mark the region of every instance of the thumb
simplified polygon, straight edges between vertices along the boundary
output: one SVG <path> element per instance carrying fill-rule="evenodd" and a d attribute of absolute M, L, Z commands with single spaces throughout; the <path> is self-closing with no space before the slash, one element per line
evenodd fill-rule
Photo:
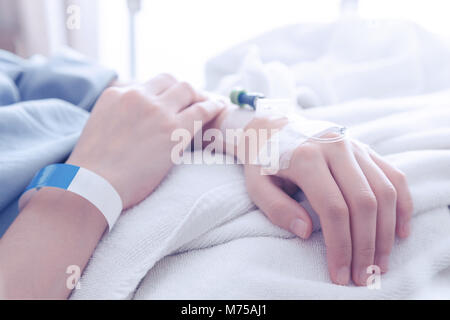
<path fill-rule="evenodd" d="M 312 222 L 308 213 L 297 201 L 293 199 L 280 188 L 275 182 L 276 177 L 265 175 L 261 175 L 257 166 L 253 166 L 253 168 L 249 167 L 246 173 L 247 188 L 250 196 L 254 202 L 264 213 L 272 223 L 284 229 L 293 233 L 302 239 L 306 239 L 311 235 L 312 229 Z"/>
<path fill-rule="evenodd" d="M 197 128 L 194 124 L 195 121 L 200 121 L 203 126 L 220 114 L 226 107 L 225 103 L 219 100 L 208 100 L 206 101 L 198 102 L 183 110 L 180 114 L 181 119 L 185 125 L 187 130 L 193 135 L 195 135 L 197 130 L 198 130 L 202 127 Z"/>

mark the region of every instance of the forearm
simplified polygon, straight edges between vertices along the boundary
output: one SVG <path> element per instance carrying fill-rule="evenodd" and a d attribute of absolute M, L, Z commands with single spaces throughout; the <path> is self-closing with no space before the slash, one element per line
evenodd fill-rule
<path fill-rule="evenodd" d="M 106 220 L 94 206 L 84 199 L 72 193 L 62 190 L 46 188 L 39 191 L 22 211 L 4 236 L 0 241 L 0 298 L 11 299 L 32 299 L 36 298 L 49 299 L 63 299 L 68 297 L 71 291 L 66 284 L 70 274 L 66 273 L 68 266 L 75 266 L 82 271 L 86 265 L 107 226 Z"/>

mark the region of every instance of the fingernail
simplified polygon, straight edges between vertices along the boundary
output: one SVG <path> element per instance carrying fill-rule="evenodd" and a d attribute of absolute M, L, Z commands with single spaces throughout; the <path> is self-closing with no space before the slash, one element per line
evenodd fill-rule
<path fill-rule="evenodd" d="M 381 255 L 378 260 L 378 265 L 382 272 L 387 272 L 389 267 L 389 262 L 390 258 L 389 255 Z"/>
<path fill-rule="evenodd" d="M 307 226 L 305 222 L 300 219 L 295 218 L 291 223 L 290 228 L 290 229 L 293 233 L 302 238 L 306 238 Z"/>
<path fill-rule="evenodd" d="M 337 274 L 336 279 L 337 284 L 342 285 L 347 285 L 349 281 L 350 277 L 350 269 L 347 267 L 342 267 L 338 270 Z"/>
<path fill-rule="evenodd" d="M 369 276 L 368 272 L 367 274 L 367 270 L 368 269 L 364 268 L 360 271 L 360 283 L 361 285 L 365 285 L 367 284 L 367 280 Z"/>

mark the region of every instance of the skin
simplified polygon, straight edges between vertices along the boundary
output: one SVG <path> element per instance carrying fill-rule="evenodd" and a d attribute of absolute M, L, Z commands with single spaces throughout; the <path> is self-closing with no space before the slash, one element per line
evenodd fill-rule
<path fill-rule="evenodd" d="M 334 283 L 344 285 L 352 278 L 357 285 L 366 285 L 366 266 L 377 264 L 386 272 L 395 234 L 405 238 L 409 233 L 409 223 L 412 211 L 412 203 L 404 174 L 392 166 L 371 150 L 354 141 L 347 140 L 331 144 L 306 143 L 296 148 L 288 168 L 279 172 L 274 176 L 261 175 L 260 166 L 243 164 L 249 195 L 273 223 L 305 239 L 311 235 L 312 223 L 306 211 L 289 196 L 301 188 L 320 218 L 326 245 L 330 276 Z M 175 143 L 169 138 L 175 129 L 185 128 L 194 136 L 194 121 L 203 121 L 205 128 L 220 128 L 229 111 L 221 101 L 209 99 L 186 83 L 179 82 L 169 75 L 161 75 L 141 85 L 107 89 L 97 103 L 78 143 L 67 162 L 90 170 L 102 176 L 112 184 L 121 197 L 125 210 L 147 198 L 164 178 L 173 166 L 170 156 Z M 75 265 L 83 270 L 107 227 L 106 221 L 100 212 L 83 198 L 62 190 L 45 188 L 32 198 L 0 241 L 0 299 L 66 299 L 72 290 L 66 285 L 68 266 Z M 279 129 L 286 125 L 287 120 L 254 119 L 244 129 Z M 239 158 L 239 148 L 247 148 L 241 143 L 223 147 Z"/>

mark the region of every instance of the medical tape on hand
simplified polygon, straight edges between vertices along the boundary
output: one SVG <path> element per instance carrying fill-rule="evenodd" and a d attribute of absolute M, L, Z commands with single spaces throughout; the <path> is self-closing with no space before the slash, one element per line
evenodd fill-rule
<path fill-rule="evenodd" d="M 296 148 L 307 142 L 328 143 L 332 143 L 340 141 L 345 138 L 345 128 L 334 123 L 326 121 L 313 120 L 302 117 L 298 115 L 287 116 L 289 122 L 269 139 L 265 145 L 260 151 L 258 155 L 258 164 L 263 168 L 262 172 L 268 175 L 275 174 L 280 170 L 288 169 L 293 154 Z"/>
<path fill-rule="evenodd" d="M 223 122 L 221 129 L 224 134 L 227 129 L 235 129 L 245 128 L 250 121 L 256 118 L 264 118 L 272 120 L 284 118 L 288 120 L 287 124 L 277 132 L 269 138 L 258 154 L 256 162 L 251 164 L 261 165 L 263 174 L 275 174 L 280 170 L 287 169 L 294 150 L 301 145 L 309 141 L 321 143 L 332 143 L 340 141 L 345 138 L 345 132 L 346 128 L 332 122 L 308 119 L 292 111 L 292 103 L 288 100 L 260 99 L 257 106 L 256 111 L 245 109 L 233 109 Z"/>

